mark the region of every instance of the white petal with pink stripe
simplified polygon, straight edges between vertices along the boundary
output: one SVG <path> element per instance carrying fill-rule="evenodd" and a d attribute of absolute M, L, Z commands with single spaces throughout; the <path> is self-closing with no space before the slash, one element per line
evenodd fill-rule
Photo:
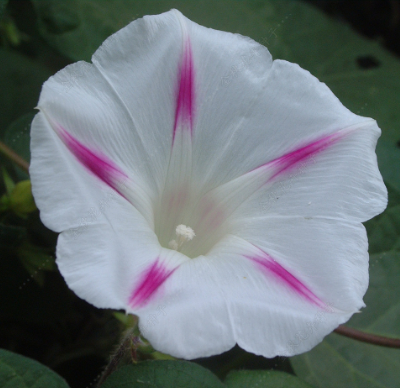
<path fill-rule="evenodd" d="M 289 356 L 309 350 L 331 331 L 364 306 L 363 299 L 368 283 L 368 258 L 366 233 L 361 223 L 384 211 L 387 200 L 387 192 L 377 167 L 375 147 L 380 131 L 374 120 L 358 116 L 347 110 L 325 85 L 297 65 L 272 59 L 267 49 L 246 37 L 205 28 L 190 21 L 175 9 L 164 14 L 136 20 L 109 38 L 95 53 L 90 64 L 81 61 L 67 67 L 44 83 L 38 106 L 40 110 L 32 125 L 32 151 L 31 174 L 34 195 L 44 224 L 60 233 L 57 248 L 57 264 L 69 287 L 84 299 L 98 307 L 120 309 L 139 316 L 139 328 L 156 349 L 186 359 L 218 354 L 238 344 L 246 350 L 269 357 L 280 355 Z M 226 82 L 234 64 L 243 57 L 250 58 L 235 76 Z"/>

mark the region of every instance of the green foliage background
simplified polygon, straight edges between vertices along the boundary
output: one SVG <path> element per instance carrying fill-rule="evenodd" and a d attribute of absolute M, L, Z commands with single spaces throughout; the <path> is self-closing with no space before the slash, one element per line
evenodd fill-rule
<path fill-rule="evenodd" d="M 367 308 L 352 318 L 348 325 L 367 332 L 400 339 L 400 108 L 400 61 L 377 43 L 360 36 L 344 23 L 332 20 L 311 6 L 301 1 L 209 0 L 192 1 L 76 0 L 50 0 L 12 1 L 0 0 L 0 38 L 0 139 L 25 159 L 29 161 L 29 129 L 42 84 L 48 77 L 69 63 L 79 60 L 90 61 L 91 55 L 108 36 L 133 20 L 147 14 L 157 14 L 175 7 L 194 21 L 205 26 L 249 36 L 267 46 L 275 57 L 298 63 L 328 85 L 344 104 L 355 113 L 375 118 L 382 129 L 382 135 L 377 148 L 379 166 L 389 191 L 389 207 L 383 214 L 366 223 L 370 245 L 370 286 L 365 298 Z M 75 297 L 66 287 L 54 264 L 54 251 L 56 236 L 41 224 L 37 212 L 19 206 L 17 210 L 6 206 L 17 194 L 16 184 L 30 177 L 23 171 L 0 154 L 2 168 L 0 214 L 0 270 L 4 280 L 0 284 L 0 346 L 31 357 L 49 366 L 67 379 L 71 387 L 86 387 L 94 381 L 119 335 L 123 325 L 109 312 L 98 311 Z M 358 342 L 332 333 L 319 345 L 308 353 L 285 360 L 281 359 L 267 360 L 248 354 L 237 348 L 223 355 L 193 362 L 150 360 L 134 365 L 127 365 L 115 372 L 103 386 L 116 388 L 121 387 L 305 387 L 323 388 L 352 387 L 397 388 L 400 380 L 400 350 L 383 348 Z M 68 387 L 67 383 L 55 373 L 36 362 L 5 350 L 0 350 L 0 387 Z M 299 340 L 306 337 L 308 333 L 299 333 Z M 250 371 L 237 371 L 243 368 L 256 370 Z M 362 66 L 363 61 L 373 65 Z M 147 358 L 160 358 L 150 354 Z"/>

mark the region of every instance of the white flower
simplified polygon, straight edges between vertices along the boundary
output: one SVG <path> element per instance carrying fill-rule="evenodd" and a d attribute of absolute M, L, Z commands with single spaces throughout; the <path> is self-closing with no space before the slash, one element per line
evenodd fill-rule
<path fill-rule="evenodd" d="M 297 65 L 281 60 L 273 61 L 267 49 L 249 38 L 198 26 L 173 9 L 161 15 L 136 20 L 106 40 L 93 56 L 92 63 L 78 62 L 57 73 L 44 84 L 32 130 L 32 154 L 31 173 L 34 195 L 45 225 L 60 233 L 57 246 L 57 264 L 67 283 L 80 297 L 100 308 L 123 309 L 140 317 L 139 327 L 156 349 L 183 358 L 208 356 L 228 350 L 237 343 L 245 350 L 268 357 L 279 355 L 288 356 L 309 350 L 327 334 L 364 306 L 362 299 L 368 284 L 368 258 L 366 232 L 361 223 L 382 212 L 386 205 L 387 193 L 377 166 L 375 147 L 380 131 L 374 120 L 355 115 L 345 108 L 326 86 Z"/>

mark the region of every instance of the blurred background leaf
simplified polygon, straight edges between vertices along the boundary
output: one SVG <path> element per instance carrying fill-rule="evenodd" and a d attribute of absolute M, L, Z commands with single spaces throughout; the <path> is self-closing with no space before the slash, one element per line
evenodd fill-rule
<path fill-rule="evenodd" d="M 83 59 L 89 61 L 94 51 L 100 46 L 104 39 L 127 24 L 134 19 L 134 15 L 131 9 L 135 2 L 123 0 L 106 1 L 84 0 L 66 0 L 62 1 L 48 0 L 32 0 L 39 18 L 39 28 L 42 35 L 51 45 L 55 47 L 63 54 L 75 61 Z"/>
<path fill-rule="evenodd" d="M 4 130 L 15 120 L 19 119 L 22 114 L 32 112 L 38 101 L 38 98 L 43 82 L 48 79 L 51 74 L 46 68 L 18 53 L 0 48 L 0 88 L 1 92 L 0 97 L 0 130 Z M 4 134 L 2 134 L 1 138 L 4 138 Z"/>
<path fill-rule="evenodd" d="M 45 279 L 44 276 L 44 271 L 52 271 L 56 270 L 55 258 L 47 252 L 42 248 L 36 246 L 26 241 L 17 249 L 17 255 L 23 265 L 26 269 L 33 280 L 37 282 L 40 286 L 44 286 Z"/>
<path fill-rule="evenodd" d="M 8 0 L 0 0 L 0 21 L 2 20 L 3 16 Z"/>
<path fill-rule="evenodd" d="M 146 361 L 136 365 L 125 366 L 110 376 L 102 386 L 104 388 L 121 388 L 125 387 L 136 388 L 148 387 L 161 388 L 224 388 L 224 385 L 208 370 L 194 363 L 183 361 Z"/>
<path fill-rule="evenodd" d="M 388 206 L 384 213 L 365 223 L 368 232 L 369 250 L 370 254 L 374 254 L 392 250 L 396 251 L 400 251 L 400 192 L 396 190 L 389 184 L 387 185 L 389 196 L 389 201 Z"/>
<path fill-rule="evenodd" d="M 227 377 L 225 381 L 227 388 L 244 388 L 242 387 L 251 388 L 312 388 L 312 386 L 302 381 L 302 380 L 287 373 L 276 371 L 248 371 L 242 370 L 240 371 L 232 371 Z"/>
<path fill-rule="evenodd" d="M 33 112 L 28 113 L 24 114 L 17 119 L 12 122 L 8 127 L 6 127 L 2 135 L 3 142 L 13 150 L 26 161 L 29 163 L 30 161 L 30 126 L 34 116 L 37 113 Z M 29 175 L 18 167 L 16 169 L 18 179 L 28 179 Z"/>
<path fill-rule="evenodd" d="M 9 225 L 4 225 L 0 223 L 0 247 L 4 255 L 7 250 L 17 247 L 26 239 L 26 228 L 22 227 L 15 226 Z"/>
<path fill-rule="evenodd" d="M 305 354 L 291 358 L 291 362 L 296 374 L 317 387 L 326 388 L 344 387 L 349 388 L 379 388 L 397 388 L 400 380 L 400 349 L 391 349 L 358 342 L 332 333 L 319 345 Z M 400 252 L 389 251 L 371 255 L 370 262 L 370 283 L 369 288 L 364 299 L 367 306 L 360 314 L 355 314 L 348 323 L 349 326 L 371 333 L 400 339 Z"/>

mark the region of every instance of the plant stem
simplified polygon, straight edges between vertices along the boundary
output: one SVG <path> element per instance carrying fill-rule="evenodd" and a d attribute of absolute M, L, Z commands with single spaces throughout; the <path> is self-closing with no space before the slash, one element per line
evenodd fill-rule
<path fill-rule="evenodd" d="M 6 156 L 8 158 L 14 162 L 21 168 L 26 172 L 29 174 L 29 164 L 20 156 L 14 151 L 2 142 L 0 140 L 0 152 Z"/>
<path fill-rule="evenodd" d="M 360 341 L 380 346 L 387 347 L 396 348 L 400 348 L 400 339 L 391 338 L 377 335 L 375 335 L 358 330 L 342 325 L 335 329 L 334 331 L 338 334 Z"/>
<path fill-rule="evenodd" d="M 98 388 L 102 385 L 112 372 L 113 373 L 117 368 L 119 363 L 124 356 L 129 345 L 133 334 L 133 330 L 131 328 L 125 335 L 122 340 L 114 354 L 111 357 L 109 362 L 101 376 L 96 386 Z"/>

